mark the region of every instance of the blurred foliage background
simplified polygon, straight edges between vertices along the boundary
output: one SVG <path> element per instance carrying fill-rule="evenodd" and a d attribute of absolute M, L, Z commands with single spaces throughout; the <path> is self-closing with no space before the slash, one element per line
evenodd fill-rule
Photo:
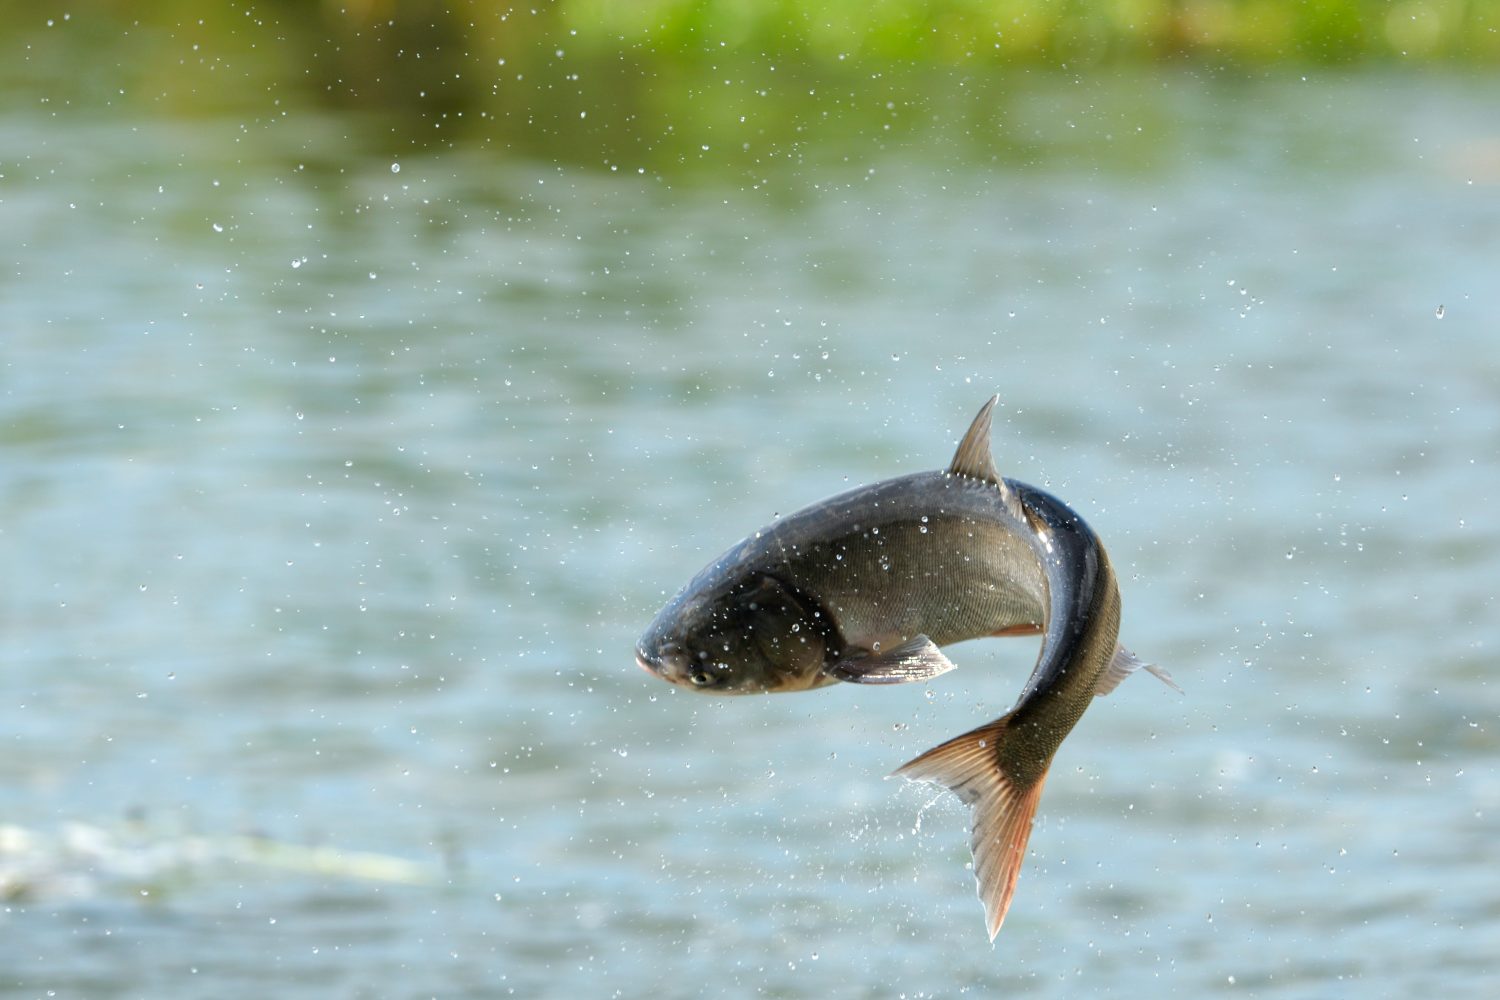
<path fill-rule="evenodd" d="M 850 134 L 903 133 L 904 94 L 928 91 L 916 77 L 1007 72 L 1088 76 L 1091 68 L 1175 65 L 1220 76 L 1305 67 L 1495 66 L 1500 63 L 1500 0 L 839 0 L 813 5 L 780 0 L 541 0 L 529 4 L 372 0 L 207 5 L 177 0 L 145 4 L 84 0 L 59 11 L 7 0 L 0 7 L 16 55 L 0 71 L 7 88 L 46 93 L 51 104 L 134 105 L 174 115 L 240 112 L 275 118 L 295 105 L 377 113 L 417 147 L 471 138 L 607 168 L 642 161 L 685 163 L 710 150 L 744 160 L 793 155 L 800 133 L 848 128 Z M 971 117 L 980 132 L 993 117 L 994 89 L 968 103 L 961 87 L 945 89 L 942 101 L 924 102 L 922 117 Z"/>

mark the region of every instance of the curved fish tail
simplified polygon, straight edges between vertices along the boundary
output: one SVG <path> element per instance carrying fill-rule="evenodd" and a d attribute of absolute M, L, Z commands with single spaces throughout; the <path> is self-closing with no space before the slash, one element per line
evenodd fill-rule
<path fill-rule="evenodd" d="M 1011 903 L 1047 772 L 1045 766 L 1039 776 L 1025 784 L 1008 776 L 1000 764 L 1000 748 L 1012 735 L 1009 714 L 929 750 L 898 769 L 893 775 L 940 784 L 951 790 L 972 808 L 971 846 L 979 897 L 986 911 L 986 925 L 991 941 L 996 937 Z"/>

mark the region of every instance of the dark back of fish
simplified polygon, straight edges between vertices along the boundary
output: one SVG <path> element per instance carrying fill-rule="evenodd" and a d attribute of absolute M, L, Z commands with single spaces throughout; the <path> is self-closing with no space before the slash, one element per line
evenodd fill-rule
<path fill-rule="evenodd" d="M 1043 624 L 1048 593 L 1045 570 L 1030 538 L 1030 526 L 1016 521 L 994 484 L 940 472 L 926 472 L 894 479 L 842 494 L 779 521 L 746 543 L 753 549 L 739 554 L 735 562 L 775 576 L 802 592 L 813 595 L 832 618 L 848 646 L 867 650 L 925 633 L 938 645 L 989 635 L 1006 628 Z"/>

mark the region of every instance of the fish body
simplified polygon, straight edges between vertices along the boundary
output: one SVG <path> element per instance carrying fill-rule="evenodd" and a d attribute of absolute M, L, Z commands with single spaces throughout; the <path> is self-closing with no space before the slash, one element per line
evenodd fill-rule
<path fill-rule="evenodd" d="M 1035 810 L 1053 755 L 1095 695 L 1107 692 L 1143 664 L 1117 644 L 1121 600 L 1112 566 L 1100 541 L 1080 516 L 1047 491 L 997 475 L 989 452 L 992 398 L 980 412 L 947 469 L 898 477 L 841 494 L 787 516 L 743 540 L 693 578 L 658 614 L 636 648 L 639 665 L 670 681 L 705 691 L 734 694 L 805 690 L 840 681 L 881 684 L 926 680 L 954 667 L 939 647 L 982 636 L 1043 634 L 1040 656 L 1012 711 L 905 764 L 895 773 L 948 786 L 973 809 L 972 849 L 992 940 L 1009 907 Z"/>

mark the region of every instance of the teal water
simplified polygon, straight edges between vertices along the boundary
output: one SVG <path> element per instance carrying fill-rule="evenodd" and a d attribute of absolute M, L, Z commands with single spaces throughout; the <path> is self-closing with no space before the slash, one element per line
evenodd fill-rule
<path fill-rule="evenodd" d="M 8 98 L 0 122 L 0 839 L 0 996 L 1205 996 L 1481 995 L 1499 952 L 1500 701 L 1492 653 L 1500 444 L 1500 157 L 1491 83 L 1412 77 L 1219 82 L 1172 74 L 1099 81 L 953 79 L 922 96 L 932 128 L 822 142 L 814 127 L 783 155 L 730 171 L 604 164 L 471 141 L 417 148 L 394 142 L 380 121 L 322 111 L 196 118 Z M 633 666 L 632 643 L 658 606 L 701 565 L 769 518 L 858 483 L 943 465 L 979 403 L 996 391 L 999 469 L 1052 490 L 1090 519 L 1121 571 L 1127 644 L 1173 671 L 1186 697 L 1144 677 L 1094 705 L 1057 758 L 1011 917 L 991 949 L 967 869 L 967 818 L 957 801 L 882 777 L 919 751 L 1007 709 L 1035 658 L 1034 640 L 972 642 L 950 651 L 961 669 L 928 685 L 714 701 L 652 681 Z"/>

